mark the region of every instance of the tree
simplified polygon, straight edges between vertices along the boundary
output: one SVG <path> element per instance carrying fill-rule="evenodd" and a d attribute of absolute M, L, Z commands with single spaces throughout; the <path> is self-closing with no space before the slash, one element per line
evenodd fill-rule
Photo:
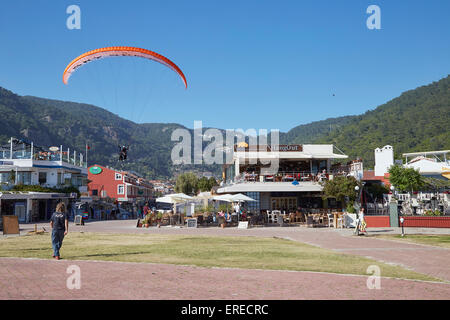
<path fill-rule="evenodd" d="M 177 178 L 175 188 L 176 193 L 193 194 L 197 193 L 198 187 L 197 188 L 198 183 L 198 179 L 196 175 L 195 174 L 191 172 L 187 172 L 187 173 L 180 174 Z"/>
<path fill-rule="evenodd" d="M 202 192 L 209 191 L 211 190 L 208 178 L 204 177 L 203 177 L 199 179 L 197 185 L 197 189 Z"/>
<path fill-rule="evenodd" d="M 424 183 L 426 188 L 429 189 L 434 190 L 432 191 L 437 192 L 440 190 L 446 189 L 450 189 L 450 180 L 439 179 L 430 177 L 425 177 L 424 179 L 423 177 Z"/>
<path fill-rule="evenodd" d="M 218 185 L 217 181 L 214 177 L 210 177 L 209 180 L 209 189 L 210 191 L 213 187 Z"/>
<path fill-rule="evenodd" d="M 388 194 L 389 193 L 389 189 L 383 185 L 377 184 L 372 184 L 367 187 L 367 191 L 371 194 L 373 198 L 382 199 L 384 194 Z"/>
<path fill-rule="evenodd" d="M 352 176 L 346 177 L 342 176 L 338 176 L 330 180 L 323 182 L 323 191 L 322 199 L 334 198 L 339 201 L 344 205 L 346 199 L 348 198 L 349 202 L 353 203 L 357 197 L 357 193 L 354 188 L 357 186 L 361 187 L 356 179 Z"/>
<path fill-rule="evenodd" d="M 399 191 L 404 192 L 412 192 L 418 190 L 425 185 L 424 180 L 420 173 L 413 168 L 406 168 L 400 165 L 393 165 L 388 171 L 390 175 L 389 178 L 390 183 Z"/>

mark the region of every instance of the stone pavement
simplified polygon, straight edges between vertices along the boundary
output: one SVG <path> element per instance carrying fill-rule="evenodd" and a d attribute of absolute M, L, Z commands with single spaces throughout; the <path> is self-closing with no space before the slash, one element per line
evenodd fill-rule
<path fill-rule="evenodd" d="M 31 299 L 60 300 L 73 299 L 94 300 L 113 299 L 137 300 L 150 299 L 173 300 L 256 300 L 345 299 L 387 299 L 391 300 L 420 299 L 450 299 L 450 284 L 382 278 L 380 282 L 380 289 L 368 289 L 367 284 L 368 277 L 360 276 L 307 272 L 240 269 L 206 268 L 160 264 L 87 261 L 78 261 L 8 258 L 0 258 L 0 299 Z M 77 265 L 80 271 L 80 289 L 71 289 L 67 285 L 73 275 L 67 272 L 67 267 Z"/>
<path fill-rule="evenodd" d="M 217 236 L 248 236 L 285 238 L 340 252 L 364 256 L 380 261 L 399 265 L 409 269 L 445 280 L 450 282 L 450 249 L 418 244 L 405 243 L 397 241 L 378 239 L 362 236 L 353 236 L 353 229 L 316 228 L 294 227 L 259 227 L 247 229 L 239 229 L 235 227 L 222 229 L 217 227 L 194 228 L 164 227 L 136 228 L 136 220 L 113 220 L 111 221 L 97 221 L 88 223 L 84 226 L 76 226 L 71 223 L 69 227 L 71 232 L 83 231 L 88 232 L 122 233 L 157 234 L 198 235 Z M 450 234 L 450 229 L 407 228 L 407 234 L 428 232 L 430 234 Z M 399 228 L 368 228 L 368 234 L 392 234 L 401 232 Z M 34 224 L 20 225 L 22 234 L 34 229 Z M 38 224 L 38 231 L 45 225 L 49 231 L 48 224 Z"/>
<path fill-rule="evenodd" d="M 0 258 L 0 291 L 0 299 L 93 299 L 450 299 L 450 284 L 382 278 L 380 290 L 369 290 L 366 285 L 367 277 L 361 276 L 306 272 L 207 268 L 158 264 L 87 261 L 62 261 L 30 259 Z M 341 252 L 365 256 L 380 261 L 395 264 L 448 281 L 450 281 L 450 249 L 363 237 L 352 236 L 352 230 L 323 228 L 315 229 L 300 227 L 271 227 L 246 229 L 228 228 L 223 229 L 215 227 L 194 229 L 167 227 L 136 228 L 136 220 L 90 222 L 83 226 L 76 226 L 70 223 L 69 232 L 81 232 L 159 234 L 276 237 L 290 239 Z M 82 289 L 68 290 L 65 282 L 69 276 L 66 272 L 66 268 L 73 263 L 81 268 Z M 395 233 L 399 230 L 392 229 L 369 229 L 369 234 L 377 232 Z M 34 224 L 20 225 L 22 235 L 34 229 Z M 448 233 L 447 229 L 426 231 L 434 233 Z M 48 224 L 38 224 L 38 231 L 44 226 L 49 230 Z M 408 228 L 408 233 L 415 231 Z"/>

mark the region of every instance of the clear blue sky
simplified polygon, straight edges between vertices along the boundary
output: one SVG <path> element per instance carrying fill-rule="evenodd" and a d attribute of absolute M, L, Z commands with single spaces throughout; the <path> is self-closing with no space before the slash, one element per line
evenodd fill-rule
<path fill-rule="evenodd" d="M 261 0 L 221 1 L 159 1 L 145 0 L 109 1 L 75 0 L 33 1 L 2 1 L 0 15 L 0 85 L 19 94 L 95 104 L 136 122 L 176 122 L 192 128 L 194 120 L 202 120 L 204 126 L 228 129 L 244 128 L 288 130 L 297 125 L 333 117 L 362 113 L 388 101 L 406 91 L 442 78 L 450 74 L 450 0 L 412 1 L 355 1 L 265 1 Z M 94 62 L 77 70 L 66 87 L 62 82 L 62 71 L 70 61 L 85 51 L 112 45 L 136 46 L 159 52 L 175 62 L 184 72 L 188 81 L 188 90 L 184 90 L 182 83 L 174 72 L 156 63 L 134 58 L 112 58 Z M 68 30 L 66 7 L 75 3 L 81 7 L 81 30 Z M 367 7 L 376 3 L 381 9 L 381 30 L 370 30 L 366 27 Z"/>

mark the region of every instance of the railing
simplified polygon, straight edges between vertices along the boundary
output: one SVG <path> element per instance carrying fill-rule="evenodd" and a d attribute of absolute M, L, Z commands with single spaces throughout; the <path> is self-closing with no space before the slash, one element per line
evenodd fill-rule
<path fill-rule="evenodd" d="M 10 151 L 0 151 L 0 160 L 5 160 L 10 159 Z"/>
<path fill-rule="evenodd" d="M 307 181 L 314 182 L 320 182 L 332 179 L 332 177 L 337 175 L 325 173 L 318 173 L 307 171 L 280 171 L 276 174 L 270 175 L 263 175 L 255 173 L 244 172 L 242 173 L 234 179 L 235 183 L 246 182 L 292 182 L 296 181 L 301 182 Z"/>

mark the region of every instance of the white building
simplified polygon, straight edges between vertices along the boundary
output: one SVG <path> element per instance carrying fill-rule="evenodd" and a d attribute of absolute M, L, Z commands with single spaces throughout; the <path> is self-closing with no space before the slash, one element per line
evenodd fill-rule
<path fill-rule="evenodd" d="M 223 173 L 224 181 L 217 190 L 217 194 L 236 193 L 244 193 L 257 201 L 248 203 L 249 209 L 254 211 L 265 210 L 295 210 L 299 207 L 306 208 L 322 208 L 324 204 L 321 196 L 322 186 L 320 182 L 326 179 L 332 179 L 337 175 L 349 175 L 349 165 L 333 164 L 333 160 L 341 160 L 348 159 L 347 155 L 335 153 L 333 145 L 329 144 L 318 145 L 306 144 L 304 145 L 280 145 L 278 150 L 272 151 L 269 146 L 246 146 L 242 149 L 235 147 L 233 155 L 233 164 L 225 165 Z M 263 169 L 268 166 L 269 161 L 278 162 L 278 170 L 274 174 Z"/>
<path fill-rule="evenodd" d="M 62 189 L 73 185 L 84 195 L 87 191 L 87 168 L 82 154 L 78 154 L 74 151 L 64 150 L 62 146 L 48 148 L 52 150 L 34 146 L 34 144 L 11 138 L 8 145 L 0 146 L 0 209 L 1 215 L 10 214 L 18 214 L 20 222 L 29 222 L 43 220 L 48 220 L 58 201 L 76 198 L 76 194 L 65 194 L 58 192 L 19 192 L 10 190 L 13 186 L 22 185 L 36 185 L 48 188 Z"/>
<path fill-rule="evenodd" d="M 382 148 L 376 148 L 375 151 L 375 160 L 374 175 L 383 177 L 388 171 L 391 166 L 394 165 L 394 158 L 393 147 L 389 145 L 387 145 Z"/>
<path fill-rule="evenodd" d="M 422 152 L 408 153 L 402 154 L 406 159 L 405 167 L 412 168 L 419 171 L 420 174 L 425 176 L 443 179 L 443 178 L 450 179 L 450 159 L 447 159 L 447 154 L 449 154 L 450 150 L 443 150 L 441 151 L 434 151 Z"/>

